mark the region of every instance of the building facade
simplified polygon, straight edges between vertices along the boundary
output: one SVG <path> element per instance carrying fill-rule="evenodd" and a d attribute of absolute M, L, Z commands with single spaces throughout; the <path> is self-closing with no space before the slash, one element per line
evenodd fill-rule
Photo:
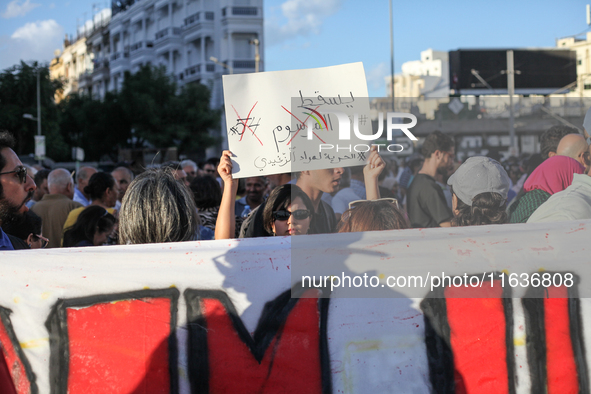
<path fill-rule="evenodd" d="M 591 59 L 590 55 L 591 49 L 591 32 L 588 32 L 583 40 L 576 37 L 568 37 L 557 39 L 556 44 L 557 48 L 567 48 L 576 51 L 577 63 L 577 81 L 576 86 L 572 87 L 571 91 L 566 95 L 569 97 L 591 97 Z"/>
<path fill-rule="evenodd" d="M 63 51 L 56 50 L 56 57 L 51 60 L 49 67 L 50 79 L 60 79 L 63 83 L 63 90 L 56 93 L 55 98 L 56 102 L 60 101 L 68 95 L 75 92 L 84 91 L 88 89 L 91 83 L 92 65 L 92 59 L 87 49 L 86 37 L 83 36 L 76 39 L 65 37 Z"/>

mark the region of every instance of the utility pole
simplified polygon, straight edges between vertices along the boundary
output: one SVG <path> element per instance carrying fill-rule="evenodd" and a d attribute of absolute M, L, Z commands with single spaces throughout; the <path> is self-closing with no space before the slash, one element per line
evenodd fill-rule
<path fill-rule="evenodd" d="M 394 46 L 393 23 L 393 11 L 392 0 L 390 0 L 389 4 L 390 18 L 390 28 L 391 64 L 391 87 L 392 107 L 392 111 L 395 111 L 395 105 L 394 84 L 395 80 L 394 75 Z"/>
<path fill-rule="evenodd" d="M 515 72 L 514 67 L 514 50 L 507 50 L 507 83 L 509 98 L 509 104 L 510 116 L 509 123 L 510 145 L 510 154 L 517 156 L 518 154 L 518 148 L 516 143 L 516 139 L 514 125 L 514 110 L 513 106 L 514 84 L 515 86 L 514 77 Z"/>

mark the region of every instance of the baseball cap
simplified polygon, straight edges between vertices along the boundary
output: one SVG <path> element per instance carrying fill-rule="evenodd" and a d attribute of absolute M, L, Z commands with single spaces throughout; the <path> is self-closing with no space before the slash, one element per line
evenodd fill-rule
<path fill-rule="evenodd" d="M 479 194 L 487 192 L 492 192 L 500 194 L 506 200 L 510 184 L 510 180 L 504 168 L 496 161 L 490 158 L 482 156 L 475 156 L 467 159 L 448 180 L 448 185 L 452 186 L 453 192 L 461 201 L 472 207 L 472 200 Z"/>

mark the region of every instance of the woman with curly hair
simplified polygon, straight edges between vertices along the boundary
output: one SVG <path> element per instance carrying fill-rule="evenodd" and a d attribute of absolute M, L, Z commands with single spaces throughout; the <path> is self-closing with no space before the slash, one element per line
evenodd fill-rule
<path fill-rule="evenodd" d="M 507 198 L 510 182 L 508 174 L 498 162 L 487 157 L 478 156 L 468 158 L 449 179 L 447 183 L 452 187 L 452 204 L 454 217 L 451 222 L 453 226 L 465 226 L 495 224 L 503 224 L 508 222 L 508 217 L 506 212 Z"/>

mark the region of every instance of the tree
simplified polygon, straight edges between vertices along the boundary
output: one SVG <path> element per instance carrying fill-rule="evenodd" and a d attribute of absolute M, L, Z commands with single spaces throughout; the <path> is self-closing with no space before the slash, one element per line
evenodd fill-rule
<path fill-rule="evenodd" d="M 60 102 L 58 106 L 61 114 L 60 123 L 60 129 L 69 145 L 83 148 L 85 152 L 85 160 L 98 161 L 107 154 L 113 161 L 117 161 L 117 148 L 125 147 L 131 136 L 131 127 L 124 113 L 117 94 L 107 93 L 103 101 L 95 100 L 85 95 L 72 94 Z"/>
<path fill-rule="evenodd" d="M 19 154 L 34 153 L 34 136 L 37 132 L 37 123 L 24 119 L 23 115 L 27 113 L 37 117 L 37 72 L 39 71 L 40 77 L 42 134 L 46 136 L 46 151 L 48 156 L 58 160 L 62 160 L 69 155 L 69 148 L 59 130 L 58 121 L 59 115 L 54 100 L 55 91 L 61 88 L 61 81 L 50 81 L 48 66 L 34 62 L 30 65 L 21 61 L 21 63 L 4 70 L 0 73 L 0 121 L 0 129 L 4 129 L 13 133 L 17 140 L 16 152 Z"/>
<path fill-rule="evenodd" d="M 208 130 L 219 127 L 220 111 L 210 109 L 210 92 L 206 86 L 199 84 L 190 84 L 185 86 L 179 91 L 175 83 L 162 67 L 155 67 L 147 65 L 143 67 L 135 74 L 126 73 L 122 89 L 119 95 L 121 104 L 126 117 L 134 130 L 134 147 L 141 147 L 148 143 L 156 147 L 164 147 L 177 146 L 180 152 L 185 152 L 198 148 L 205 148 L 217 142 L 215 138 L 210 137 Z"/>

